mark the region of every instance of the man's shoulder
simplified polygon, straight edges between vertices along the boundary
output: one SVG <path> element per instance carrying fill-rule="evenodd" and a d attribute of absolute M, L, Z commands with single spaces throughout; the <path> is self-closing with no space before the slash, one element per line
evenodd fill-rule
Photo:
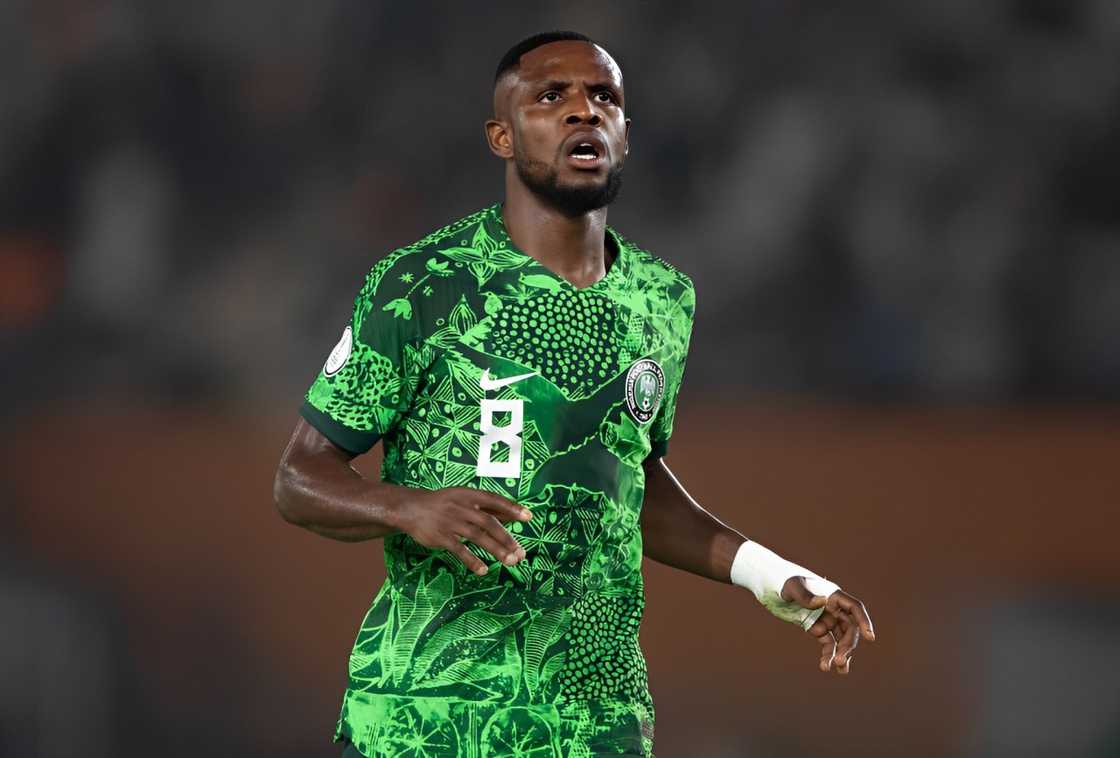
<path fill-rule="evenodd" d="M 653 287 L 664 290 L 670 297 L 695 299 L 695 289 L 692 279 L 684 272 L 666 260 L 656 255 L 644 247 L 627 238 L 612 228 L 620 243 L 627 246 L 631 253 L 631 266 L 630 279 L 638 287 Z"/>
<path fill-rule="evenodd" d="M 445 225 L 406 245 L 396 248 L 376 259 L 367 275 L 363 293 L 367 298 L 386 289 L 399 289 L 401 284 L 407 289 L 421 279 L 431 280 L 432 284 L 440 280 L 456 279 L 456 271 L 448 267 L 446 256 L 432 257 L 448 249 L 471 244 L 469 239 L 476 234 L 493 207 L 488 206 Z"/>
<path fill-rule="evenodd" d="M 451 247 L 468 246 L 476 242 L 475 237 L 481 231 L 485 232 L 487 220 L 492 219 L 497 204 L 492 204 L 468 214 L 433 231 L 401 249 L 410 254 L 441 251 Z"/>

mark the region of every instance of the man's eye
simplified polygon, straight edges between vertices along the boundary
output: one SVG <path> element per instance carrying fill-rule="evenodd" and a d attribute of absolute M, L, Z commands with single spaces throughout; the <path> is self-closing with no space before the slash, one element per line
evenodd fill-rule
<path fill-rule="evenodd" d="M 556 102 L 559 98 L 559 94 L 554 91 L 550 91 L 543 94 L 539 99 L 544 101 L 551 102 Z"/>
<path fill-rule="evenodd" d="M 600 91 L 599 93 L 595 93 L 597 97 L 601 97 L 601 102 L 615 102 L 615 98 L 611 93 L 604 91 Z"/>

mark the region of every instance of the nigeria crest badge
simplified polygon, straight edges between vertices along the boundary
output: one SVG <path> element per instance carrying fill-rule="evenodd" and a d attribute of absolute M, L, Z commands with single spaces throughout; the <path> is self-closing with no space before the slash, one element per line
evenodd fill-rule
<path fill-rule="evenodd" d="M 626 404 L 632 416 L 641 424 L 647 423 L 655 416 L 663 396 L 665 383 L 662 369 L 658 363 L 651 359 L 639 359 L 633 363 L 626 375 L 625 386 Z"/>

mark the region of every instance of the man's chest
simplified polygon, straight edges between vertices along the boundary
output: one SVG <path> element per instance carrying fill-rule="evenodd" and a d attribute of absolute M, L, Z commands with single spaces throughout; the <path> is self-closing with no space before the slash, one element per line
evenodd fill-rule
<path fill-rule="evenodd" d="M 662 339 L 649 314 L 634 313 L 625 304 L 599 293 L 563 290 L 504 298 L 474 306 L 465 296 L 433 334 L 441 352 L 423 377 L 401 426 L 407 438 L 406 455 L 438 486 L 486 486 L 486 478 L 513 492 L 523 492 L 544 468 L 560 480 L 576 470 L 593 479 L 612 479 L 620 462 L 640 459 L 649 450 L 649 430 L 666 390 L 663 363 L 676 355 L 669 339 Z"/>

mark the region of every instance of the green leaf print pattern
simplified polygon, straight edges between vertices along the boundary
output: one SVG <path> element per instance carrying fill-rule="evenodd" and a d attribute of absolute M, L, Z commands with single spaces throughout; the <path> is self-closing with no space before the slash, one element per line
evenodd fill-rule
<path fill-rule="evenodd" d="M 530 611 L 533 618 L 526 630 L 523 661 L 525 681 L 531 696 L 537 693 L 540 687 L 547 687 L 556 671 L 546 671 L 543 664 L 546 651 L 561 638 L 568 622 L 567 616 L 562 608 L 557 607 L 542 611 Z M 561 653 L 555 666 L 559 666 L 563 659 L 563 653 Z"/>
<path fill-rule="evenodd" d="M 500 269 L 517 268 L 533 261 L 523 253 L 510 249 L 503 243 L 499 243 L 489 234 L 484 223 L 479 223 L 472 238 L 470 246 L 453 246 L 442 248 L 440 252 L 451 259 L 465 264 L 476 280 L 479 287 L 483 287 Z"/>
<path fill-rule="evenodd" d="M 509 708 L 495 713 L 486 724 L 482 732 L 482 755 L 493 756 L 507 756 L 511 758 L 552 758 L 555 754 L 552 726 L 540 715 L 526 708 Z"/>
<path fill-rule="evenodd" d="M 440 671 L 428 672 L 434 662 L 451 644 L 463 649 L 476 641 L 492 641 L 498 638 L 502 632 L 520 620 L 524 614 L 503 615 L 484 610 L 473 610 L 440 627 L 423 646 L 415 657 L 413 674 L 417 683 L 423 685 L 426 679 L 440 679 Z"/>
<path fill-rule="evenodd" d="M 411 599 L 406 592 L 396 593 L 394 607 L 395 613 L 391 618 L 393 622 L 384 636 L 381 649 L 383 672 L 381 684 L 400 684 L 411 663 L 413 651 L 420 634 L 449 601 L 453 587 L 453 577 L 448 573 L 437 573 L 428 585 L 420 584 Z"/>

